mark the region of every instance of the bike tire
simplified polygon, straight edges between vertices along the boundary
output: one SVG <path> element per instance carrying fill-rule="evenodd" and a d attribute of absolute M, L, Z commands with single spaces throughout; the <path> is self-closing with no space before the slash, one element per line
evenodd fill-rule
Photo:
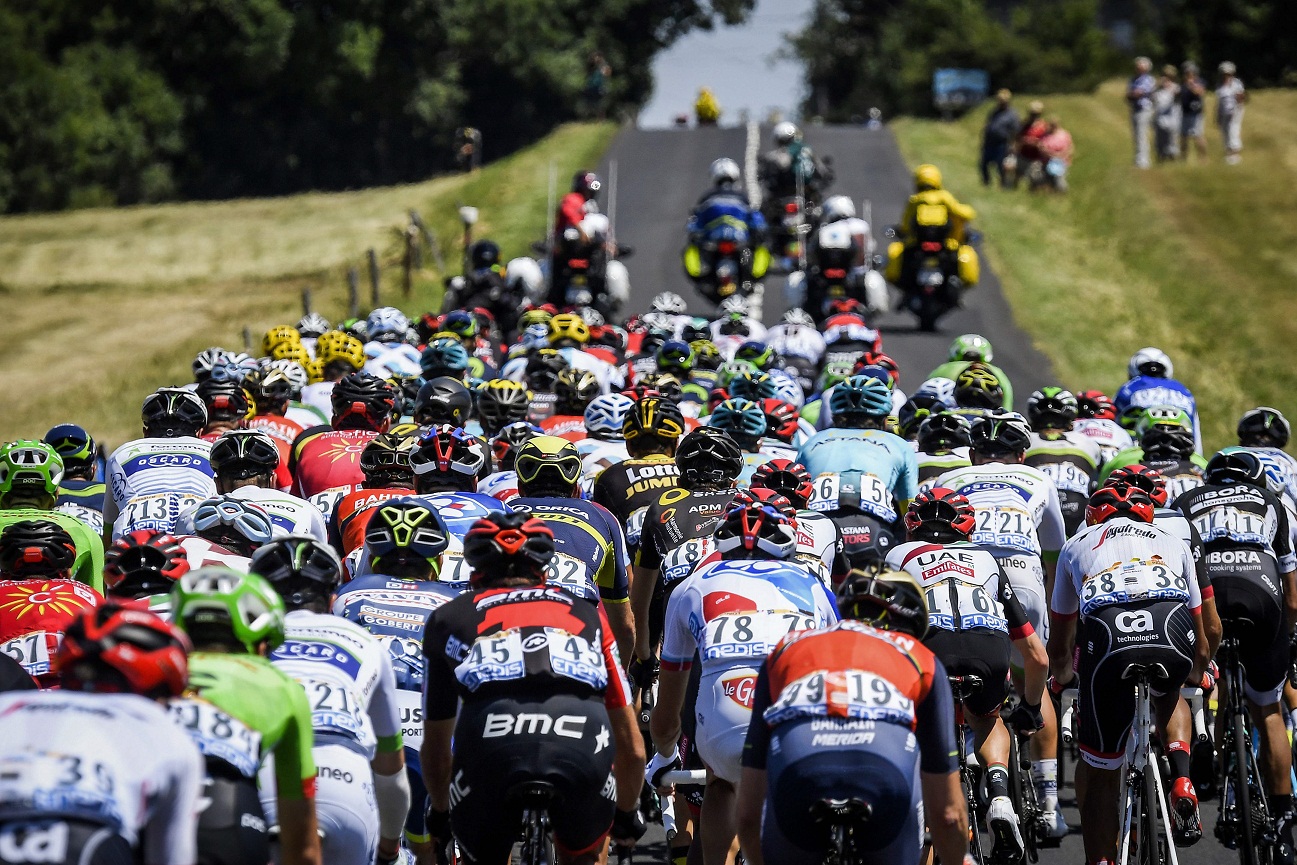
<path fill-rule="evenodd" d="M 1030 763 L 1023 760 L 1021 746 L 1022 742 L 1017 734 L 1011 731 L 1010 752 L 1010 792 L 1015 811 L 1018 816 L 1027 859 L 1033 864 L 1039 861 L 1040 808 L 1035 798 L 1034 785 L 1030 776 Z"/>
<path fill-rule="evenodd" d="M 1233 743 L 1233 778 L 1232 782 L 1235 786 L 1235 807 L 1238 817 L 1236 842 L 1238 846 L 1240 865 L 1262 865 L 1258 853 L 1251 815 L 1251 792 L 1248 774 L 1250 745 L 1246 728 L 1244 714 L 1240 711 L 1236 711 L 1230 720 Z"/>
<path fill-rule="evenodd" d="M 1160 771 L 1156 752 L 1151 752 L 1149 761 L 1144 771 L 1142 781 L 1143 785 L 1141 825 L 1141 833 L 1144 837 L 1141 845 L 1144 852 L 1143 860 L 1148 865 L 1158 865 L 1166 860 L 1165 845 L 1170 839 L 1159 826 L 1160 805 L 1154 772 Z"/>

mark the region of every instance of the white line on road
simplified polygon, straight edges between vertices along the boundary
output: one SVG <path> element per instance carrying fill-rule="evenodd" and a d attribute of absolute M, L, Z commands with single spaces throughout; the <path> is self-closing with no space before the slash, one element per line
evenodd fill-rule
<path fill-rule="evenodd" d="M 752 207 L 759 210 L 761 204 L 761 191 L 757 176 L 757 160 L 760 142 L 759 140 L 760 132 L 758 121 L 748 121 L 746 129 L 746 140 L 744 162 L 744 173 L 749 200 Z"/>

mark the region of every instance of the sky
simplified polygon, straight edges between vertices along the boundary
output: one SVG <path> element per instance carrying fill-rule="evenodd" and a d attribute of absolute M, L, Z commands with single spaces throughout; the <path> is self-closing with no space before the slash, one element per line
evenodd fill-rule
<path fill-rule="evenodd" d="M 722 125 L 737 124 L 739 112 L 745 107 L 755 119 L 764 119 L 771 109 L 779 109 L 786 116 L 795 112 L 803 91 L 801 65 L 788 59 L 772 64 L 771 57 L 783 44 L 783 34 L 800 29 L 815 0 L 759 0 L 745 25 L 692 32 L 656 56 L 653 67 L 655 91 L 639 116 L 639 126 L 647 128 L 670 126 L 677 114 L 688 113 L 692 118 L 692 107 L 700 87 L 710 86 L 722 107 Z"/>

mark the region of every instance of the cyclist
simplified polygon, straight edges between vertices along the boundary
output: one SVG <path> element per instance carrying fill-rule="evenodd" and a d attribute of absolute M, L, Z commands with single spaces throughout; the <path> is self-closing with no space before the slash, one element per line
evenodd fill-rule
<path fill-rule="evenodd" d="M 281 465 L 281 450 L 270 435 L 258 429 L 228 431 L 213 442 L 209 458 L 218 493 L 243 501 L 253 502 L 266 511 L 277 534 L 304 534 L 312 536 L 323 542 L 327 538 L 323 515 L 317 507 L 303 499 L 278 489 L 275 476 Z"/>
<path fill-rule="evenodd" d="M 216 566 L 188 572 L 174 585 L 172 605 L 174 621 L 193 641 L 187 693 L 171 703 L 172 719 L 189 733 L 207 760 L 206 798 L 211 802 L 198 818 L 199 863 L 263 863 L 269 856 L 268 825 L 258 796 L 258 771 L 269 755 L 274 754 L 273 778 L 280 831 L 280 860 L 289 865 L 308 865 L 321 862 L 315 803 L 317 769 L 312 754 L 311 708 L 303 688 L 265 658 L 284 641 L 284 608 L 282 600 L 262 577 Z"/>
<path fill-rule="evenodd" d="M 526 421 L 509 424 L 491 441 L 491 452 L 496 470 L 482 479 L 478 486 L 478 492 L 508 503 L 519 496 L 517 474 L 514 468 L 518 449 L 528 441 L 542 433 Z"/>
<path fill-rule="evenodd" d="M 638 808 L 645 754 L 607 620 L 600 609 L 546 584 L 555 545 L 552 532 L 541 521 L 522 514 L 495 514 L 477 522 L 465 538 L 465 556 L 472 570 L 470 591 L 436 611 L 429 619 L 423 649 L 428 664 L 424 711 L 425 733 L 421 755 L 430 801 L 427 817 L 431 833 L 445 844 L 452 828 L 461 853 L 468 862 L 501 862 L 507 859 L 521 821 L 521 806 L 509 794 L 519 784 L 544 780 L 558 793 L 548 812 L 561 862 L 582 865 L 601 861 L 609 830 L 616 841 L 633 843 L 645 832 Z"/>
<path fill-rule="evenodd" d="M 87 524 L 96 534 L 102 536 L 104 529 L 103 513 L 106 490 L 104 482 L 96 477 L 100 458 L 99 448 L 93 437 L 80 426 L 73 424 L 60 424 L 50 429 L 42 439 L 59 454 L 64 466 L 64 473 L 59 485 L 58 495 L 54 509 L 77 517 Z"/>
<path fill-rule="evenodd" d="M 919 490 L 930 489 L 941 475 L 955 469 L 970 466 L 969 449 L 971 438 L 969 422 L 965 417 L 947 412 L 941 412 L 924 419 L 921 423 L 915 440 Z"/>
<path fill-rule="evenodd" d="M 269 513 L 257 504 L 225 495 L 218 495 L 200 502 L 177 517 L 175 529 L 177 536 L 196 536 L 246 559 L 258 548 L 274 538 L 274 529 Z M 241 563 L 235 570 L 245 571 L 246 567 Z"/>
<path fill-rule="evenodd" d="M 181 512 L 216 492 L 209 460 L 211 444 L 197 437 L 207 421 L 207 412 L 202 400 L 190 391 L 178 388 L 161 388 L 146 399 L 142 405 L 143 437 L 120 446 L 108 458 L 104 472 L 110 496 L 105 501 L 105 525 L 111 524 L 113 539 L 135 529 L 148 528 L 169 532 Z"/>
<path fill-rule="evenodd" d="M 1194 450 L 1194 436 L 1189 416 L 1179 408 L 1157 406 L 1146 409 L 1136 425 L 1139 446 L 1123 449 L 1103 465 L 1098 484 L 1103 485 L 1114 470 L 1120 467 L 1137 463 L 1157 469 L 1164 476 L 1172 498 L 1200 485 L 1206 460 Z"/>
<path fill-rule="evenodd" d="M 810 817 L 820 799 L 860 799 L 872 805 L 867 831 L 855 833 L 855 861 L 871 865 L 920 862 L 924 813 L 937 857 L 945 863 L 966 863 L 969 826 L 954 748 L 954 710 L 943 664 L 919 642 L 928 628 L 923 594 L 908 573 L 888 571 L 852 571 L 838 593 L 838 603 L 847 618 L 831 627 L 785 635 L 762 662 L 753 690 L 751 719 L 743 752 L 738 811 L 740 840 L 749 865 L 811 865 L 825 860 L 824 835 Z"/>
<path fill-rule="evenodd" d="M 974 733 L 974 746 L 985 776 L 990 798 L 986 822 L 994 838 L 992 862 L 1019 862 L 1025 851 L 1018 818 L 1009 795 L 1010 732 L 999 712 L 1006 698 L 1011 651 L 1016 648 L 1024 663 L 1025 692 L 1012 718 L 1013 726 L 1031 733 L 1043 726 L 1042 704 L 1048 663 L 1044 645 L 1036 634 L 997 559 L 968 540 L 976 524 L 976 513 L 968 498 L 938 486 L 918 496 L 905 515 L 908 542 L 889 552 L 886 566 L 907 572 L 917 581 L 927 600 L 929 629 L 923 643 L 939 657 L 951 676 L 980 676 L 983 688 L 964 699 L 965 719 Z"/>
<path fill-rule="evenodd" d="M 739 482 L 745 486 L 759 466 L 776 457 L 788 458 L 795 455 L 795 450 L 776 441 L 777 450 L 762 440 L 769 428 L 769 422 L 759 403 L 743 398 L 731 398 L 717 405 L 707 419 L 708 425 L 724 433 L 740 447 L 742 456 L 743 468 L 739 476 Z"/>
<path fill-rule="evenodd" d="M 630 398 L 620 393 L 596 396 L 585 409 L 584 416 L 586 438 L 577 443 L 577 449 L 581 453 L 583 462 L 583 482 L 592 483 L 594 478 L 607 467 L 629 458 L 623 431 L 626 416 L 633 409 L 634 403 Z"/>
<path fill-rule="evenodd" d="M 505 379 L 494 379 L 480 386 L 476 392 L 476 414 L 482 426 L 483 433 L 493 439 L 509 424 L 526 421 L 532 394 L 520 383 Z"/>
<path fill-rule="evenodd" d="M 1127 738 L 1135 711 L 1135 687 L 1122 676 L 1130 663 L 1161 664 L 1167 671 L 1167 680 L 1151 682 L 1153 701 L 1160 723 L 1165 724 L 1175 710 L 1182 682 L 1200 677 L 1210 657 L 1200 615 L 1201 600 L 1190 550 L 1182 540 L 1153 525 L 1154 504 L 1140 488 L 1127 485 L 1101 488 L 1089 500 L 1085 527 L 1067 542 L 1060 554 L 1051 602 L 1051 625 L 1047 648 L 1056 689 L 1068 687 L 1075 679 L 1079 692 L 1078 745 L 1083 756 L 1075 771 L 1086 859 L 1090 863 L 1116 862 L 1121 774 Z M 1188 778 L 1189 757 L 1182 742 L 1168 753 L 1173 777 L 1169 796 L 1177 843 L 1184 843 L 1200 832 L 1195 791 Z M 1074 655 L 1079 647 L 1079 664 L 1073 673 Z"/>
<path fill-rule="evenodd" d="M 969 333 L 957 337 L 951 344 L 948 354 L 948 360 L 928 374 L 928 379 L 942 378 L 954 381 L 973 363 L 979 363 L 1000 383 L 1002 394 L 1002 401 L 999 407 L 1012 411 L 1013 391 L 1009 376 L 1000 368 L 991 363 L 994 355 L 992 346 L 989 340 L 979 334 Z"/>
<path fill-rule="evenodd" d="M 563 313 L 552 317 L 548 323 L 548 337 L 550 347 L 558 352 L 571 368 L 585 370 L 594 374 L 598 380 L 600 392 L 607 393 L 625 384 L 624 376 L 615 366 L 583 350 L 590 338 L 589 328 L 579 314 Z"/>
<path fill-rule="evenodd" d="M 1049 386 L 1031 393 L 1027 406 L 1027 418 L 1032 428 L 1031 443 L 1026 453 L 1025 464 L 1039 469 L 1053 481 L 1058 491 L 1059 503 L 1068 537 L 1074 534 L 1084 521 L 1084 508 L 1097 483 L 1098 472 L 1103 460 L 1102 453 L 1097 443 L 1085 435 L 1072 432 L 1072 425 L 1077 416 L 1077 400 L 1071 392 L 1056 386 Z"/>
<path fill-rule="evenodd" d="M 361 453 L 360 464 L 365 479 L 359 488 L 344 495 L 333 508 L 328 519 L 327 538 L 340 555 L 345 556 L 363 545 L 365 529 L 374 507 L 390 499 L 410 495 L 414 489 L 414 474 L 410 459 L 411 451 L 418 444 L 416 435 L 387 432 L 368 442 Z"/>
<path fill-rule="evenodd" d="M 336 382 L 331 392 L 333 418 L 331 427 L 317 427 L 304 431 L 293 444 L 290 466 L 294 479 L 294 493 L 306 498 L 331 488 L 354 486 L 363 482 L 363 474 L 359 465 L 359 456 L 367 443 L 389 428 L 396 396 L 389 383 L 366 373 L 358 372 L 344 376 Z"/>
<path fill-rule="evenodd" d="M 160 615 L 170 610 L 171 592 L 176 581 L 191 569 L 188 552 L 178 538 L 152 530 L 137 530 L 121 537 L 106 550 L 104 572 L 105 590 L 108 597 L 119 603 L 126 604 L 130 601 L 142 601 L 150 611 Z"/>
<path fill-rule="evenodd" d="M 1173 378 L 1173 366 L 1169 356 L 1156 347 L 1144 347 L 1132 355 L 1128 364 L 1128 380 L 1116 393 L 1113 402 L 1119 421 L 1130 429 L 1138 421 L 1144 409 L 1159 406 L 1170 406 L 1184 412 L 1190 420 L 1190 427 L 1194 436 L 1194 453 L 1202 452 L 1201 427 L 1194 396 L 1186 386 Z"/>
<path fill-rule="evenodd" d="M 251 393 L 255 407 L 255 414 L 247 420 L 246 426 L 251 429 L 260 429 L 289 446 L 306 427 L 297 421 L 286 416 L 289 410 L 295 387 L 287 372 L 277 368 L 269 367 L 245 380 L 244 385 Z M 302 389 L 296 388 L 299 394 Z M 284 452 L 289 453 L 286 446 Z"/>
<path fill-rule="evenodd" d="M 102 592 L 103 540 L 87 524 L 75 516 L 53 509 L 63 471 L 62 461 L 54 449 L 44 442 L 20 440 L 0 445 L 0 529 L 23 521 L 35 521 L 57 525 L 71 537 L 75 547 L 75 558 L 71 568 L 71 578 Z"/>
<path fill-rule="evenodd" d="M 647 395 L 636 401 L 624 420 L 623 433 L 629 458 L 608 467 L 596 477 L 592 490 L 592 500 L 606 508 L 626 527 L 628 548 L 633 552 L 639 545 L 644 510 L 666 490 L 677 486 L 679 470 L 673 459 L 679 438 L 684 434 L 684 418 L 675 404 L 659 396 Z"/>
<path fill-rule="evenodd" d="M 146 612 L 108 605 L 78 616 L 71 624 L 54 660 L 62 689 L 0 694 L 0 787 L 0 853 L 7 862 L 42 862 L 54 865 L 118 865 L 139 862 L 145 865 L 190 865 L 198 861 L 196 826 L 203 764 L 195 745 L 167 717 L 164 700 L 181 692 L 186 679 L 186 642 L 172 627 Z"/>
<path fill-rule="evenodd" d="M 949 411 L 955 407 L 954 396 L 954 381 L 942 378 L 932 378 L 923 382 L 898 410 L 896 415 L 899 435 L 912 441 L 916 438 L 919 427 L 924 420 L 936 414 Z"/>
<path fill-rule="evenodd" d="M 1093 440 L 1099 445 L 1103 458 L 1102 466 L 1120 451 L 1132 446 L 1134 442 L 1129 433 L 1116 420 L 1116 410 L 1110 398 L 1099 390 L 1087 390 L 1077 393 L 1078 417 L 1073 424 L 1073 431 L 1081 434 Z"/>
<path fill-rule="evenodd" d="M 807 569 L 791 561 L 796 549 L 796 523 L 769 503 L 755 502 L 749 505 L 736 504 L 724 516 L 713 534 L 722 560 L 701 566 L 674 589 L 666 608 L 658 698 L 650 717 L 650 731 L 655 750 L 647 773 L 655 782 L 663 769 L 678 765 L 681 716 L 695 656 L 701 663 L 701 682 L 697 691 L 695 748 L 709 771 L 704 795 L 699 840 L 705 864 L 718 865 L 733 861 L 732 846 L 735 839 L 735 788 L 740 778 L 740 760 L 752 710 L 752 693 L 760 662 L 781 638 L 793 631 L 826 626 L 838 620 L 832 597 Z"/>
<path fill-rule="evenodd" d="M 971 420 L 995 411 L 1004 410 L 1004 379 L 991 372 L 990 366 L 976 361 L 969 364 L 956 378 L 952 396 L 956 406 L 951 410 L 967 417 Z"/>
<path fill-rule="evenodd" d="M 615 641 L 622 656 L 628 656 L 633 645 L 635 634 L 629 596 L 628 559 L 622 527 L 608 510 L 596 503 L 577 498 L 581 473 L 581 458 L 572 442 L 554 436 L 542 435 L 533 438 L 519 448 L 515 461 L 520 496 L 508 503 L 515 511 L 528 514 L 544 522 L 554 536 L 555 551 L 547 584 L 563 588 L 586 600 L 603 606 Z"/>
<path fill-rule="evenodd" d="M 1276 409 L 1262 405 L 1245 413 L 1238 423 L 1237 432 L 1239 445 L 1254 451 L 1266 466 L 1268 475 L 1273 475 L 1278 481 L 1288 498 L 1297 503 L 1297 460 L 1283 450 L 1291 436 L 1291 426 L 1283 414 Z M 65 456 L 65 470 L 68 461 Z"/>
<path fill-rule="evenodd" d="M 600 392 L 600 384 L 595 374 L 586 369 L 570 368 L 559 373 L 555 385 L 554 414 L 539 423 L 542 433 L 575 442 L 585 437 L 584 413 L 588 405 Z"/>
<path fill-rule="evenodd" d="M 362 370 L 366 362 L 364 344 L 358 339 L 340 330 L 331 330 L 321 335 L 317 340 L 315 359 L 320 365 L 322 379 L 305 387 L 302 392 L 303 403 L 316 409 L 327 417 L 332 417 L 333 411 L 331 396 L 336 383 L 345 376 Z"/>
<path fill-rule="evenodd" d="M 243 427 L 244 423 L 252 408 L 251 397 L 244 388 L 240 379 L 232 378 L 218 378 L 214 376 L 196 387 L 194 392 L 203 402 L 207 411 L 207 421 L 198 437 L 210 442 L 227 430 Z"/>
<path fill-rule="evenodd" d="M 412 416 L 415 423 L 422 425 L 448 425 L 462 428 L 468 423 L 473 406 L 472 394 L 463 382 L 453 378 L 444 376 L 429 380 L 421 385 L 415 398 Z"/>
<path fill-rule="evenodd" d="M 270 654 L 271 663 L 301 684 L 311 705 L 314 740 L 313 756 L 319 768 L 316 801 L 318 819 L 323 831 L 322 857 L 325 862 L 395 862 L 410 802 L 410 786 L 406 774 L 392 661 L 384 645 L 357 624 L 328 613 L 343 573 L 339 559 L 329 547 L 310 537 L 290 536 L 263 546 L 253 557 L 250 570 L 263 577 L 282 598 L 286 611 L 284 620 L 285 642 Z M 273 814 L 274 799 L 263 786 L 262 804 L 268 814 Z"/>

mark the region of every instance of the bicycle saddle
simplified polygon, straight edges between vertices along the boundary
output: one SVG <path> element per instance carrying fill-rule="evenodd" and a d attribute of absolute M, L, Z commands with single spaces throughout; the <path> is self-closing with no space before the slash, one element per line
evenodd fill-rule
<path fill-rule="evenodd" d="M 541 781 L 527 781 L 515 784 L 509 788 L 506 794 L 507 801 L 524 809 L 540 809 L 549 807 L 558 797 L 558 793 L 553 784 Z"/>
<path fill-rule="evenodd" d="M 810 809 L 810 816 L 813 824 L 821 826 L 834 825 L 862 825 L 868 822 L 872 815 L 872 805 L 858 798 L 844 799 L 825 798 L 814 802 Z"/>
<path fill-rule="evenodd" d="M 982 689 L 983 682 L 981 676 L 971 675 L 964 676 L 947 676 L 954 700 L 961 701 L 967 697 L 977 693 Z"/>
<path fill-rule="evenodd" d="M 1166 680 L 1169 676 L 1168 672 L 1164 665 L 1160 663 L 1149 664 L 1131 663 L 1126 666 L 1122 675 L 1122 679 L 1135 679 L 1142 678 L 1150 682 Z"/>

